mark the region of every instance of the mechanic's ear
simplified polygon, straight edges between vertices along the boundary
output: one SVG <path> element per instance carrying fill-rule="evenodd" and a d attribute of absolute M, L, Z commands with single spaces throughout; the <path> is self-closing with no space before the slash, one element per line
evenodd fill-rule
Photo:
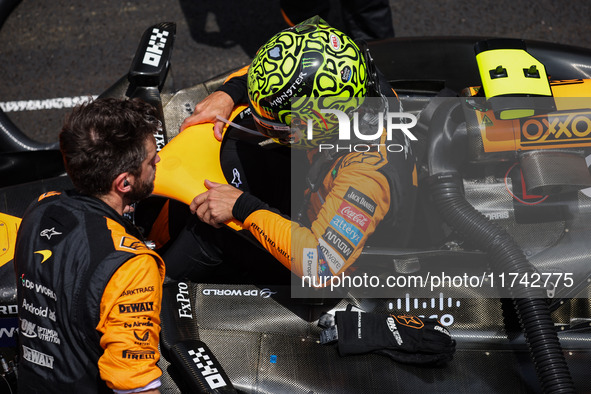
<path fill-rule="evenodd" d="M 116 190 L 122 193 L 126 193 L 130 191 L 133 185 L 134 178 L 133 177 L 130 173 L 126 172 L 125 173 L 119 174 L 115 179 L 113 182 L 113 186 L 112 187 Z"/>

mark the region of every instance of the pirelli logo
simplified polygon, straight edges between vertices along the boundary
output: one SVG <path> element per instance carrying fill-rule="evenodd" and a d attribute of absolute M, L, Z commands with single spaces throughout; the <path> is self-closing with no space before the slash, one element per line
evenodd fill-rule
<path fill-rule="evenodd" d="M 124 359 L 137 360 L 154 360 L 156 357 L 156 353 L 155 351 L 145 350 L 123 350 L 122 353 L 122 358 Z"/>
<path fill-rule="evenodd" d="M 138 303 L 120 304 L 118 305 L 120 314 L 138 313 L 140 312 L 153 311 L 154 309 L 154 303 L 152 302 L 144 302 L 142 303 Z"/>
<path fill-rule="evenodd" d="M 567 145 L 585 143 L 591 142 L 591 112 L 580 112 L 578 113 L 568 113 L 537 116 L 526 118 L 520 120 L 520 128 L 521 144 L 525 146 L 562 145 Z"/>

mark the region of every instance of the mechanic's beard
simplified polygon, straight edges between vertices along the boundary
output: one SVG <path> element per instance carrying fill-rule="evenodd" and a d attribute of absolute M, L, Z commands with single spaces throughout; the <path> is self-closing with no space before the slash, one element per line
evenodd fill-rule
<path fill-rule="evenodd" d="M 133 185 L 131 189 L 126 195 L 126 196 L 132 203 L 140 201 L 148 197 L 152 194 L 154 187 L 154 181 L 152 180 L 148 182 L 138 181 Z"/>

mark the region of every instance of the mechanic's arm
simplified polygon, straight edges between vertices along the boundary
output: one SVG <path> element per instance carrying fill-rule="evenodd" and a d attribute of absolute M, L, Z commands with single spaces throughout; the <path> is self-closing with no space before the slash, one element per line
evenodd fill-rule
<path fill-rule="evenodd" d="M 214 136 L 221 142 L 224 122 L 217 120 L 216 116 L 218 115 L 226 119 L 228 119 L 235 105 L 247 102 L 247 77 L 248 65 L 228 77 L 222 86 L 208 96 L 196 105 L 193 114 L 186 118 L 181 125 L 181 131 L 190 126 L 197 124 L 212 122 L 214 123 Z"/>
<path fill-rule="evenodd" d="M 100 343 L 104 351 L 98 363 L 101 377 L 114 392 L 123 394 L 139 392 L 146 393 L 159 393 L 161 370 L 156 364 L 159 358 L 160 313 L 162 294 L 162 277 L 154 257 L 143 254 L 132 258 L 117 270 L 107 285 L 102 297 L 99 323 L 96 328 L 102 335 Z"/>

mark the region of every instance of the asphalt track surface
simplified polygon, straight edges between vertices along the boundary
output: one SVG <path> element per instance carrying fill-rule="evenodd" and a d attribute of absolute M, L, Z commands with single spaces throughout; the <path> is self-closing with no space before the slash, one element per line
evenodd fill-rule
<path fill-rule="evenodd" d="M 55 103 L 53 99 L 97 95 L 127 73 L 140 38 L 146 28 L 158 22 L 171 21 L 178 25 L 172 60 L 172 74 L 175 90 L 188 87 L 248 63 L 260 45 L 278 31 L 285 27 L 277 0 L 171 0 L 167 1 L 147 0 L 125 1 L 103 0 L 23 0 L 8 18 L 0 32 L 0 75 L 2 79 L 0 103 L 12 120 L 30 137 L 42 142 L 55 142 L 66 109 L 19 110 L 24 104 Z M 483 0 L 479 1 L 427 0 L 391 0 L 390 4 L 397 37 L 422 36 L 473 36 L 526 38 L 591 48 L 590 1 L 522 0 Z"/>

